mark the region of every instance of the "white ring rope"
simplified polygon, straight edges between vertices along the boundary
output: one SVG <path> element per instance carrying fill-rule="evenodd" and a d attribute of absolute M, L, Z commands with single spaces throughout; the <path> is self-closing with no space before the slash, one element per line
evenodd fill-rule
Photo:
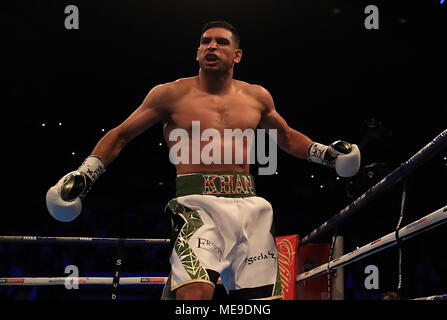
<path fill-rule="evenodd" d="M 54 285 L 65 285 L 66 283 L 84 285 L 112 285 L 113 281 L 113 277 L 30 277 L 24 278 L 0 278 L 0 286 L 31 286 Z M 145 285 L 164 284 L 168 278 L 165 277 L 122 277 L 120 280 L 120 285 Z"/>
<path fill-rule="evenodd" d="M 113 285 L 113 277 L 68 277 L 33 277 L 11 278 L 0 278 L 0 286 L 32 286 L 55 285 L 75 284 L 84 285 Z M 154 285 L 165 284 L 167 280 L 167 277 L 121 277 L 119 281 L 119 285 Z M 222 283 L 219 278 L 218 284 Z"/>
<path fill-rule="evenodd" d="M 335 215 L 315 229 L 310 233 L 302 238 L 300 242 L 300 246 L 303 245 L 328 232 L 344 221 L 349 217 L 359 212 L 362 207 L 363 207 L 378 196 L 402 180 L 405 176 L 409 176 L 417 168 L 423 164 L 442 150 L 447 147 L 447 129 L 446 129 L 404 163 L 402 164 L 366 192 Z"/>
<path fill-rule="evenodd" d="M 313 269 L 297 275 L 296 281 L 299 282 L 309 278 L 326 272 L 330 269 L 336 269 L 366 257 L 372 254 L 383 250 L 386 248 L 396 245 L 396 232 L 394 231 L 351 252 Z M 422 218 L 412 223 L 411 223 L 399 230 L 398 237 L 403 241 L 407 240 L 415 235 L 429 230 L 435 227 L 447 222 L 447 205 Z"/>
<path fill-rule="evenodd" d="M 114 244 L 123 243 L 127 245 L 156 244 L 169 244 L 171 239 L 152 239 L 124 238 L 106 238 L 84 237 L 54 237 L 32 236 L 0 236 L 0 242 L 35 242 L 39 243 L 43 242 L 47 242 L 51 243 L 60 242 L 71 243 L 69 242 L 81 243 L 104 244 Z"/>
<path fill-rule="evenodd" d="M 322 265 L 298 275 L 295 281 L 299 282 L 328 271 L 328 270 L 338 268 L 364 258 L 372 254 L 383 250 L 396 244 L 395 231 L 388 234 L 351 252 Z M 113 281 L 113 277 L 46 277 L 48 278 L 40 277 L 20 278 L 0 278 L 0 286 L 11 286 L 15 285 L 20 286 L 49 285 L 64 285 L 67 280 L 76 283 L 84 285 L 110 285 Z M 409 239 L 417 234 L 427 231 L 435 227 L 447 222 L 447 205 L 422 218 L 406 226 L 399 230 L 399 238 L 404 241 Z M 120 285 L 147 285 L 164 284 L 168 278 L 165 277 L 122 277 L 120 280 Z"/>

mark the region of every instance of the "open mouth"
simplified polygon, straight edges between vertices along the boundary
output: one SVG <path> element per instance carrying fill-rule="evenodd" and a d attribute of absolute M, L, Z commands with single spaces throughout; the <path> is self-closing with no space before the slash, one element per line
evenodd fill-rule
<path fill-rule="evenodd" d="M 210 63 L 214 63 L 218 61 L 219 59 L 217 55 L 213 54 L 206 54 L 205 59 L 206 62 Z"/>

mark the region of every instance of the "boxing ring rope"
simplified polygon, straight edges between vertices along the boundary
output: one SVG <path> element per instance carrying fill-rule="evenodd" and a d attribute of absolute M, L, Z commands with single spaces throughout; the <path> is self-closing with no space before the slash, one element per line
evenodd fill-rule
<path fill-rule="evenodd" d="M 369 243 L 351 252 L 322 265 L 298 275 L 295 281 L 299 282 L 326 272 L 329 269 L 336 269 L 342 267 L 392 246 L 396 245 L 397 241 L 395 231 Z M 0 278 L 0 286 L 17 285 L 25 286 L 42 285 L 64 285 L 68 279 L 74 283 L 85 285 L 110 285 L 113 281 L 113 277 L 40 277 L 30 278 Z M 447 205 L 422 218 L 400 229 L 398 236 L 403 242 L 418 234 L 422 233 L 447 222 Z M 168 277 L 122 277 L 120 280 L 120 285 L 149 285 L 164 284 Z M 73 242 L 84 241 L 73 238 L 69 239 L 65 238 L 64 240 Z M 44 237 L 46 241 L 53 242 L 55 239 L 48 237 Z M 130 240 L 158 240 L 156 239 L 127 239 Z M 105 240 L 98 238 L 98 241 Z M 142 243 L 130 241 L 132 243 Z M 23 237 L 14 237 L 18 239 Z"/>
<path fill-rule="evenodd" d="M 429 143 L 396 169 L 346 207 L 300 240 L 300 246 L 306 244 L 336 227 L 349 217 L 358 212 L 359 210 L 378 196 L 410 175 L 417 168 L 433 157 L 446 147 L 447 143 L 447 130 L 444 130 Z M 399 259 L 401 259 L 401 242 L 407 240 L 415 235 L 426 231 L 447 222 L 447 207 L 442 208 L 400 229 L 400 224 L 403 213 L 406 194 L 406 187 L 404 183 L 402 198 L 401 211 L 399 223 L 395 231 L 373 241 L 349 253 L 309 270 L 297 275 L 296 279 L 297 283 L 323 273 L 328 273 L 332 270 L 336 269 L 362 259 L 373 254 L 395 245 L 399 245 Z M 400 290 L 401 284 L 401 260 L 399 263 L 399 281 L 398 290 Z M 328 276 L 328 285 L 330 285 L 330 281 Z"/>
<path fill-rule="evenodd" d="M 68 282 L 69 284 L 88 285 L 113 285 L 113 277 L 72 277 L 68 276 L 66 277 L 33 277 L 11 278 L 0 278 L 0 286 L 25 286 L 58 285 L 64 285 Z M 122 285 L 158 285 L 165 284 L 167 280 L 167 277 L 121 277 L 119 284 Z M 219 278 L 218 284 L 222 283 Z"/>
<path fill-rule="evenodd" d="M 369 243 L 351 252 L 322 265 L 298 275 L 295 281 L 299 282 L 326 272 L 329 269 L 336 269 L 349 264 L 397 244 L 395 232 L 392 232 Z M 78 284 L 87 285 L 111 285 L 114 278 L 108 277 L 40 277 L 35 278 L 0 278 L 0 286 L 17 285 L 27 286 L 40 285 L 64 285 L 68 279 Z M 422 233 L 447 222 L 447 205 L 426 216 L 400 229 L 398 236 L 403 242 L 418 234 Z M 167 277 L 122 277 L 120 280 L 120 285 L 148 285 L 165 284 Z M 131 244 L 141 244 L 143 240 L 147 243 L 163 240 L 162 244 L 169 242 L 169 239 L 127 239 Z M 10 237 L 1 236 L 2 240 L 7 239 L 11 241 L 21 238 L 25 238 L 29 240 L 36 237 L 16 236 L 18 237 L 8 236 Z M 60 241 L 62 237 L 40 237 L 49 242 Z M 72 242 L 87 241 L 77 238 L 68 238 L 63 238 L 64 241 Z M 110 239 L 99 238 L 95 238 L 99 242 L 108 239 L 110 244 Z M 138 242 L 132 240 L 139 240 Z"/>
<path fill-rule="evenodd" d="M 359 209 L 363 207 L 378 196 L 402 180 L 406 176 L 412 173 L 417 168 L 440 152 L 447 144 L 447 128 L 428 144 L 415 154 L 412 157 L 389 174 L 379 182 L 338 213 L 325 222 L 301 239 L 300 245 L 306 244 L 331 230 L 346 219 L 359 211 Z"/>
<path fill-rule="evenodd" d="M 394 231 L 373 241 L 351 252 L 303 273 L 299 274 L 296 279 L 299 282 L 309 278 L 326 272 L 330 269 L 336 269 L 359 260 L 397 244 L 396 232 Z M 398 238 L 403 241 L 407 240 L 416 235 L 422 233 L 447 222 L 447 205 L 422 218 L 398 230 Z"/>
<path fill-rule="evenodd" d="M 0 242 L 27 242 L 35 244 L 40 243 L 65 243 L 88 244 L 123 245 L 131 246 L 134 245 L 165 245 L 170 243 L 170 239 L 156 239 L 134 238 L 109 238 L 87 237 L 54 237 L 32 236 L 0 236 Z M 53 285 L 65 285 L 68 278 L 70 284 L 87 285 L 112 285 L 114 277 L 67 277 L 28 277 L 6 278 L 0 278 L 0 286 L 30 286 Z M 168 277 L 119 277 L 119 285 L 156 285 L 166 283 Z"/>
<path fill-rule="evenodd" d="M 0 236 L 0 242 L 18 242 L 23 241 L 23 242 L 46 243 L 82 243 L 114 245 L 121 244 L 131 245 L 164 244 L 169 244 L 171 239 L 151 239 L 123 238 L 106 238 L 84 237 L 53 237 L 31 236 Z"/>
<path fill-rule="evenodd" d="M 68 282 L 69 284 L 88 285 L 113 285 L 113 277 L 68 277 L 35 277 L 13 278 L 0 278 L 0 286 L 21 286 L 64 285 Z M 157 285 L 166 283 L 167 277 L 121 277 L 119 285 Z"/>

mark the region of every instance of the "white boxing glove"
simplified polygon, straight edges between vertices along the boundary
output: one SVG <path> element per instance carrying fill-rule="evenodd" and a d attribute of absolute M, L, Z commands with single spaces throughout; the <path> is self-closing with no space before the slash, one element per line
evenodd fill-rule
<path fill-rule="evenodd" d="M 335 168 L 338 175 L 342 177 L 352 177 L 359 171 L 361 160 L 360 150 L 357 145 L 340 140 L 328 146 L 317 143 L 312 143 L 310 146 L 308 151 L 309 159 L 314 162 Z"/>
<path fill-rule="evenodd" d="M 335 169 L 338 175 L 342 177 L 351 177 L 357 174 L 358 170 L 359 171 L 361 160 L 360 150 L 356 144 L 351 144 L 351 152 L 344 154 L 338 154 L 335 161 Z"/>
<path fill-rule="evenodd" d="M 46 195 L 46 202 L 49 213 L 57 220 L 63 222 L 68 222 L 72 221 L 78 217 L 81 212 L 82 208 L 82 203 L 80 198 L 78 197 L 69 201 L 62 199 L 62 190 L 67 190 L 67 181 L 70 185 L 74 179 L 74 175 L 83 175 L 79 172 L 74 171 L 69 173 L 65 176 L 59 180 L 57 184 L 49 189 Z"/>
<path fill-rule="evenodd" d="M 46 202 L 49 213 L 57 220 L 63 222 L 68 222 L 72 221 L 78 217 L 82 210 L 82 204 L 81 200 L 85 198 L 92 185 L 101 174 L 105 171 L 105 167 L 100 158 L 93 156 L 88 156 L 77 171 L 72 171 L 59 180 L 57 184 L 49 189 L 46 195 Z"/>

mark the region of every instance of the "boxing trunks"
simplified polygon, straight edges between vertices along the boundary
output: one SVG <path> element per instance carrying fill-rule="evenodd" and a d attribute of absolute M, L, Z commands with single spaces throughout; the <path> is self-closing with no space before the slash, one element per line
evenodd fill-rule
<path fill-rule="evenodd" d="M 170 261 L 171 265 L 171 273 L 163 291 L 162 299 L 169 299 L 173 297 L 174 290 L 184 285 L 195 282 L 209 283 L 214 286 L 220 277 L 225 288 L 230 297 L 236 299 L 277 299 L 283 297 L 277 260 L 278 256 L 275 240 L 271 232 L 273 213 L 270 203 L 261 197 L 256 196 L 254 180 L 250 174 L 238 173 L 202 173 L 198 174 L 187 174 L 178 176 L 176 182 L 176 198 L 170 200 L 165 210 L 170 214 L 173 226 Z"/>

